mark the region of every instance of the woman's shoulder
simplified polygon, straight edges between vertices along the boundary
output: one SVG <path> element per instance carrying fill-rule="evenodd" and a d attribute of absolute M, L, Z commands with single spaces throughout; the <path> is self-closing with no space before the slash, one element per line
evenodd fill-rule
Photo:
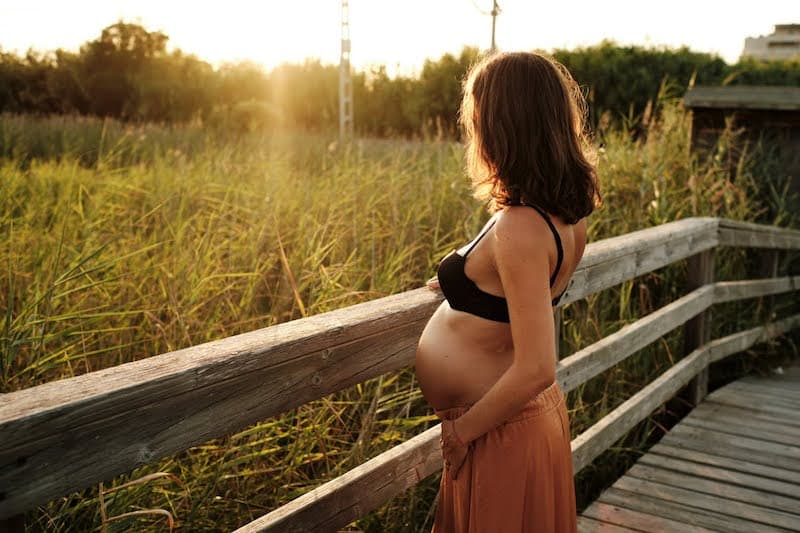
<path fill-rule="evenodd" d="M 551 232 L 544 218 L 533 209 L 527 206 L 506 206 L 496 215 L 495 234 L 495 240 L 502 246 L 507 246 L 521 250 L 528 247 L 540 248 L 546 241 Z"/>

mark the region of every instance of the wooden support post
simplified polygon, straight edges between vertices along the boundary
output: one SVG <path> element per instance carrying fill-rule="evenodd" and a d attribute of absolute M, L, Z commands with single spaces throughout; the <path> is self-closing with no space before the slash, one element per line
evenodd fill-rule
<path fill-rule="evenodd" d="M 715 249 L 711 248 L 688 258 L 687 284 L 686 288 L 688 292 L 714 281 L 714 256 Z M 684 327 L 684 355 L 688 354 L 700 346 L 709 342 L 711 337 L 711 309 L 709 308 L 687 321 Z M 687 384 L 688 400 L 692 406 L 698 405 L 706 395 L 708 390 L 708 368 L 707 366 Z"/>
<path fill-rule="evenodd" d="M 760 251 L 761 261 L 759 276 L 761 278 L 772 278 L 777 277 L 779 262 L 780 249 L 766 249 Z M 774 316 L 775 295 L 759 298 L 759 307 L 766 306 L 768 320 L 772 320 Z"/>

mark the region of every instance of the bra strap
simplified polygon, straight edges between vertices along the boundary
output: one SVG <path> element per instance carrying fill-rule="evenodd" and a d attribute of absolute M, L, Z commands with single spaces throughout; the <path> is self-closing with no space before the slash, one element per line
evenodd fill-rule
<path fill-rule="evenodd" d="M 464 254 L 464 257 L 466 257 L 478 243 L 494 225 L 496 223 L 496 219 L 494 219 L 483 232 L 481 232 Z"/>
<path fill-rule="evenodd" d="M 549 217 L 542 209 L 537 206 L 529 204 L 523 204 L 536 210 L 541 214 L 546 221 L 554 235 L 558 254 L 556 269 L 551 277 L 550 284 L 552 286 L 558 274 L 563 258 L 563 251 L 560 237 L 555 227 Z"/>

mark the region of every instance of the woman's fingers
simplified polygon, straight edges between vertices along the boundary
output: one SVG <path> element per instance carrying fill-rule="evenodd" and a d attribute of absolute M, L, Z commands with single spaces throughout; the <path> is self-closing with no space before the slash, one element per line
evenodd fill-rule
<path fill-rule="evenodd" d="M 436 290 L 440 289 L 440 287 L 439 282 L 437 277 L 433 277 L 426 282 L 426 286 L 431 289 Z"/>

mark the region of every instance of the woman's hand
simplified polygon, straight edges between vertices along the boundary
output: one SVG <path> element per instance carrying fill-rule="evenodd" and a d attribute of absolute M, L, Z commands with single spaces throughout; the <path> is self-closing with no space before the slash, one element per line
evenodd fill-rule
<path fill-rule="evenodd" d="M 433 290 L 439 290 L 440 288 L 438 277 L 433 277 L 426 282 L 426 286 L 429 288 Z"/>
<path fill-rule="evenodd" d="M 442 454 L 444 461 L 444 467 L 453 480 L 457 479 L 458 473 L 466 459 L 469 449 L 469 444 L 465 444 L 456 433 L 454 420 L 443 420 L 441 427 L 441 435 L 440 442 Z"/>

